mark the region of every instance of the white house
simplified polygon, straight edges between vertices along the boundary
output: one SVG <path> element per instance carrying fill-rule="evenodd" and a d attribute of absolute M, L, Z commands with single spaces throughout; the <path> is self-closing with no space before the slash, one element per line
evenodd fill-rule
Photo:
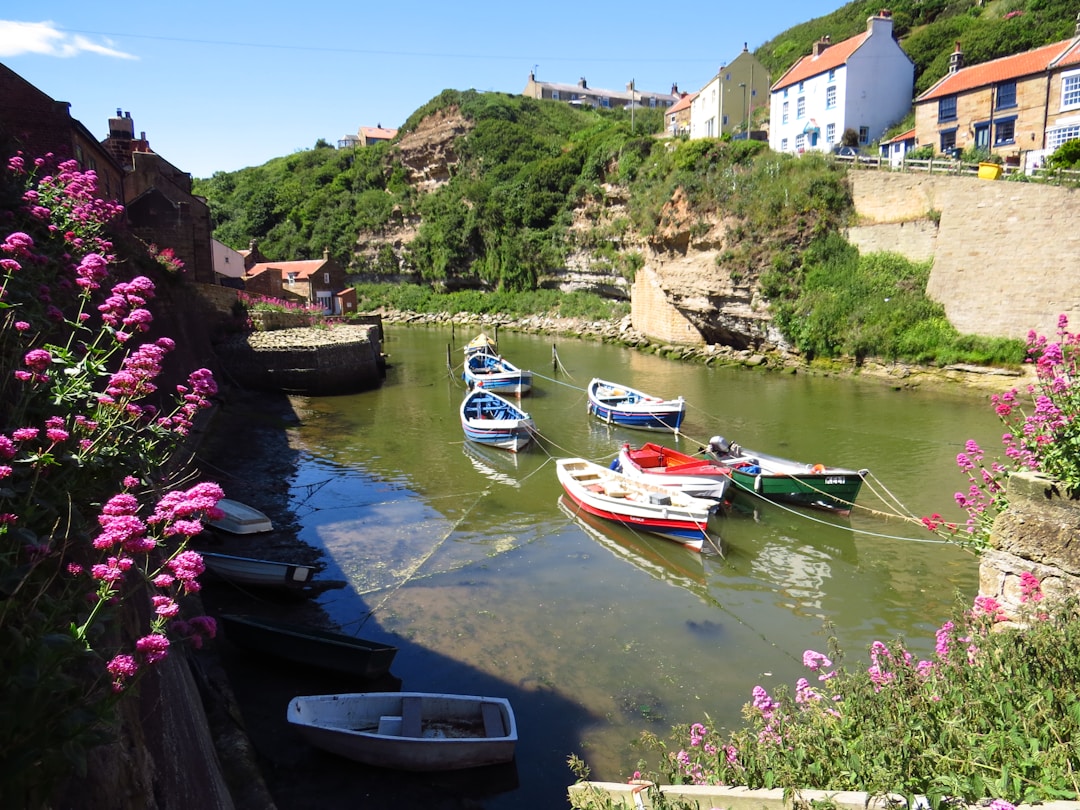
<path fill-rule="evenodd" d="M 890 164 L 893 168 L 903 166 L 905 155 L 916 147 L 916 130 L 913 128 L 888 140 L 881 141 L 879 145 L 880 156 Z"/>
<path fill-rule="evenodd" d="M 827 37 L 814 44 L 813 52 L 801 58 L 774 83 L 770 96 L 770 147 L 776 151 L 799 153 L 810 150 L 829 151 L 841 141 L 844 131 L 849 128 L 858 133 L 859 143 L 865 145 L 878 138 L 891 126 L 903 118 L 911 109 L 914 83 L 914 64 L 894 39 L 891 12 L 884 10 L 868 19 L 866 32 L 833 45 Z"/>
<path fill-rule="evenodd" d="M 213 266 L 217 282 L 229 286 L 242 286 L 242 284 L 229 284 L 224 279 L 241 279 L 245 272 L 245 264 L 244 257 L 240 252 L 233 249 L 213 238 L 211 242 Z"/>

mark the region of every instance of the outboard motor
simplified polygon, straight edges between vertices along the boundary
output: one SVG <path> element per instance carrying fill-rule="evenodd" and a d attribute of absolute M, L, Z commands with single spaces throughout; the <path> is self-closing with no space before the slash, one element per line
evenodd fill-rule
<path fill-rule="evenodd" d="M 709 449 L 710 451 L 719 455 L 728 455 L 731 451 L 731 445 L 723 436 L 714 436 L 709 441 Z"/>

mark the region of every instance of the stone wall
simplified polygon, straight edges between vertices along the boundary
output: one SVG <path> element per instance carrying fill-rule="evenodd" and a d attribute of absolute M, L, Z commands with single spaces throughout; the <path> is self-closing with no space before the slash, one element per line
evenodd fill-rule
<path fill-rule="evenodd" d="M 911 260 L 921 262 L 933 259 L 936 251 L 938 231 L 937 225 L 931 220 L 924 219 L 913 221 L 854 226 L 847 230 L 845 237 L 863 253 L 878 252 L 888 252 L 901 254 Z"/>
<path fill-rule="evenodd" d="M 224 368 L 233 381 L 245 387 L 256 390 L 321 395 L 348 393 L 378 387 L 382 379 L 384 367 L 378 326 L 336 325 L 327 329 L 288 329 L 235 336 L 217 346 L 217 352 Z"/>
<path fill-rule="evenodd" d="M 1056 333 L 1059 314 L 1066 314 L 1073 326 L 1080 324 L 1080 303 L 1075 276 L 1080 247 L 1080 192 L 1041 184 L 983 180 L 973 177 L 875 171 L 852 171 L 849 176 L 860 228 L 854 231 L 860 245 L 873 250 L 877 244 L 895 243 L 897 251 L 923 261 L 928 241 L 916 229 L 899 240 L 896 224 L 920 221 L 929 224 L 939 216 L 936 238 L 933 242 L 933 267 L 926 292 L 944 305 L 948 319 L 960 332 L 1000 337 L 1025 338 L 1030 329 L 1051 337 Z M 880 237 L 872 235 L 879 225 L 891 226 Z"/>
<path fill-rule="evenodd" d="M 1010 476 L 1007 490 L 1008 508 L 996 518 L 991 535 L 992 549 L 983 553 L 980 559 L 980 595 L 994 598 L 1012 616 L 1022 612 L 1021 574 L 1032 573 L 1040 582 L 1044 595 L 1049 598 L 1080 594 L 1080 500 L 1061 490 L 1055 482 L 1036 473 L 1017 473 Z"/>
<path fill-rule="evenodd" d="M 658 340 L 683 345 L 704 345 L 705 341 L 698 329 L 673 306 L 657 282 L 655 274 L 646 266 L 637 271 L 631 291 L 631 320 L 635 329 Z"/>

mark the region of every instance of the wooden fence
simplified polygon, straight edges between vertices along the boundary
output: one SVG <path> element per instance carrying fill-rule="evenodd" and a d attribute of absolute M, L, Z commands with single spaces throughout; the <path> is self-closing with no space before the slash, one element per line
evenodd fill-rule
<path fill-rule="evenodd" d="M 888 157 L 866 155 L 846 156 L 836 155 L 833 159 L 859 169 L 873 169 L 904 172 L 917 172 L 958 176 L 980 177 L 980 167 L 987 164 L 970 163 L 945 157 L 937 157 L 923 160 L 905 159 L 895 166 Z M 1029 180 L 1044 182 L 1056 185 L 1080 185 L 1080 170 L 1053 169 L 1041 168 L 1026 174 Z M 1001 165 L 1001 179 L 1006 179 L 1013 175 L 1025 175 L 1023 167 L 1010 165 Z"/>

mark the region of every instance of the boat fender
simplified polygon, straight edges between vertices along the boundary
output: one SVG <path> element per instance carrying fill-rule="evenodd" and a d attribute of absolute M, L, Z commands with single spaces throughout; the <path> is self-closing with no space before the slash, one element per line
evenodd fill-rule
<path fill-rule="evenodd" d="M 621 473 L 621 466 L 618 457 L 615 457 L 609 466 L 609 469 Z"/>
<path fill-rule="evenodd" d="M 759 493 L 761 492 L 761 476 L 757 475 L 755 479 L 755 491 Z"/>
<path fill-rule="evenodd" d="M 812 466 L 812 471 L 815 473 L 823 473 L 825 470 L 825 465 L 818 463 Z"/>

